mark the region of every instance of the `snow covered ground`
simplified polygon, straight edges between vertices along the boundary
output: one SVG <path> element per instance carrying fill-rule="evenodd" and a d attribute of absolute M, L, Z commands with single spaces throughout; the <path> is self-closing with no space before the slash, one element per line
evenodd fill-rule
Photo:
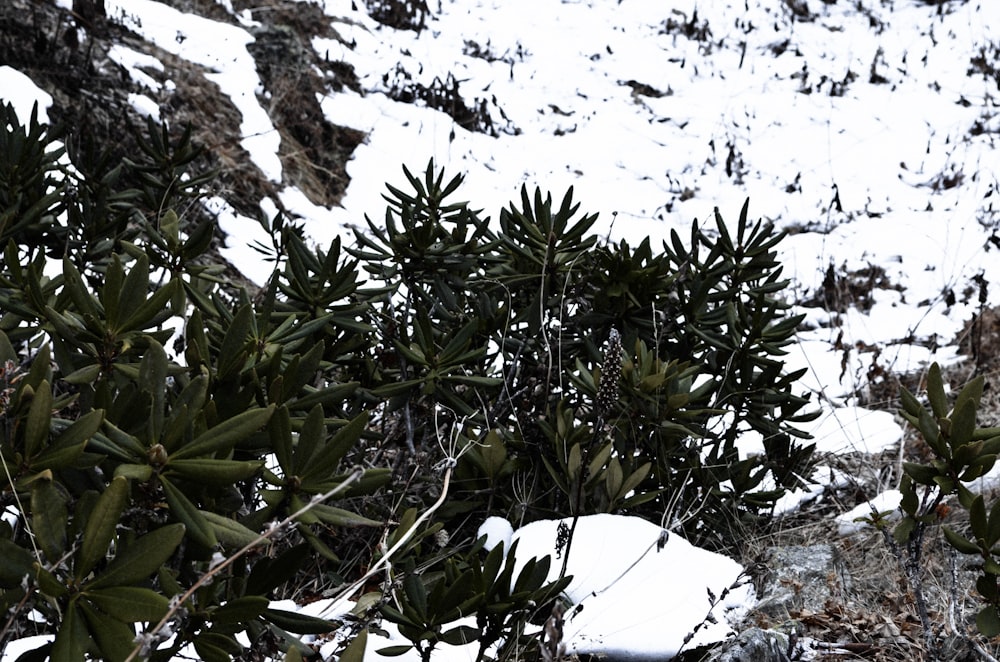
<path fill-rule="evenodd" d="M 254 20 L 247 9 L 228 24 L 184 13 L 152 0 L 106 0 L 108 15 L 162 49 L 203 66 L 242 113 L 243 144 L 262 173 L 278 185 L 280 203 L 304 217 L 307 234 L 324 245 L 367 215 L 380 216 L 384 181 L 401 181 L 400 163 L 420 172 L 430 158 L 451 172 L 467 173 L 464 195 L 494 217 L 524 183 L 560 193 L 572 185 L 584 210 L 601 212 L 600 233 L 636 242 L 708 221 L 715 206 L 731 221 L 748 195 L 751 212 L 791 231 L 778 249 L 801 302 L 816 296 L 828 275 L 873 274 L 883 281 L 866 305 L 832 313 L 814 307 L 787 364 L 810 369 L 802 383 L 825 412 L 812 428 L 821 451 L 877 451 L 897 445 L 903 431 L 890 414 L 865 409 L 869 368 L 916 371 L 932 360 L 955 361 L 954 337 L 979 306 L 980 285 L 1000 282 L 997 156 L 1000 40 L 1000 3 L 977 0 L 931 3 L 914 0 L 672 0 L 434 0 L 422 32 L 386 29 L 370 18 L 360 0 L 325 0 L 322 7 L 342 39 L 315 39 L 317 53 L 353 64 L 365 93 L 330 91 L 319 100 L 328 120 L 368 134 L 347 167 L 352 180 L 339 208 L 318 208 L 283 178 L 276 131 L 265 111 L 266 95 L 247 49 Z M 426 86 L 455 77 L 467 105 L 486 109 L 498 135 L 468 132 L 443 113 L 390 99 L 386 87 L 407 77 Z M 261 226 L 225 208 L 222 227 L 232 236 L 226 255 L 249 276 L 261 281 L 270 270 L 248 246 Z M 112 56 L 150 94 L 132 97 L 139 112 L 157 117 L 158 84 L 144 72 L 157 64 L 148 55 L 121 46 Z M 44 109 L 52 99 L 19 72 L 0 66 L 0 98 L 15 102 L 23 118 L 36 98 Z M 685 581 L 718 588 L 712 565 L 723 561 L 706 555 L 701 576 L 686 567 Z M 664 636 L 644 651 L 653 655 L 676 649 L 676 637 Z M 1000 304 L 1000 287 L 985 288 L 986 305 Z M 645 531 L 633 540 L 635 550 L 649 549 Z M 639 612 L 648 607 L 633 593 L 628 608 Z M 269 213 L 278 201 L 260 201 Z M 671 600 L 658 594 L 649 603 Z"/>

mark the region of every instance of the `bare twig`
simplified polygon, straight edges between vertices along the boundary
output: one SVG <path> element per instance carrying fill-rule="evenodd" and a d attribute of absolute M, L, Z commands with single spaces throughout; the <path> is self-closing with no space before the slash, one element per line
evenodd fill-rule
<path fill-rule="evenodd" d="M 356 468 L 347 478 L 336 487 L 321 495 L 316 496 L 308 503 L 273 526 L 219 564 L 212 567 L 198 579 L 187 591 L 174 601 L 172 606 L 155 627 L 137 637 L 137 643 L 125 662 L 130 662 L 140 656 L 152 643 L 157 635 L 174 616 L 184 603 L 202 586 L 210 582 L 213 577 L 261 543 L 266 541 L 312 508 L 340 492 L 361 478 L 364 472 L 362 468 Z"/>
<path fill-rule="evenodd" d="M 328 613 L 337 609 L 366 582 L 388 564 L 390 560 L 409 540 L 421 524 L 443 504 L 447 497 L 449 488 L 451 475 L 454 468 L 454 463 L 450 463 L 446 468 L 442 486 L 441 493 L 435 503 L 415 520 L 413 524 L 401 538 L 361 577 L 345 589 L 324 609 L 324 613 Z"/>

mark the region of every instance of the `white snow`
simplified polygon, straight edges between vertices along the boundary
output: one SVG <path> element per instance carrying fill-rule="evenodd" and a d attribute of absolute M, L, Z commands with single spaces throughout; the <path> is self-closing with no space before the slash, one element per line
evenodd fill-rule
<path fill-rule="evenodd" d="M 868 521 L 877 516 L 883 516 L 887 522 L 899 521 L 902 514 L 899 508 L 902 498 L 902 492 L 893 489 L 881 493 L 872 499 L 859 505 L 847 512 L 840 515 L 836 518 L 839 535 L 844 536 L 850 535 L 871 526 Z"/>
<path fill-rule="evenodd" d="M 846 406 L 830 409 L 824 408 L 820 417 L 814 421 L 797 425 L 799 428 L 813 435 L 818 453 L 835 453 L 858 452 L 875 454 L 897 445 L 904 431 L 891 412 L 872 410 L 856 406 Z"/>
<path fill-rule="evenodd" d="M 736 622 L 752 605 L 756 597 L 742 566 L 731 559 L 693 546 L 681 537 L 640 518 L 605 514 L 580 517 L 573 534 L 566 574 L 573 577 L 565 592 L 570 604 L 564 613 L 563 640 L 568 654 L 592 654 L 614 660 L 662 660 L 677 654 L 682 648 L 691 648 L 725 639 L 733 633 L 731 622 Z M 573 527 L 572 519 L 535 521 L 511 533 L 510 523 L 492 516 L 484 524 L 479 534 L 491 536 L 491 542 L 517 543 L 514 578 L 529 559 L 551 556 L 548 581 L 556 581 L 561 575 L 563 550 L 557 543 L 560 527 Z M 380 648 L 410 644 L 391 623 L 381 624 L 387 635 L 369 633 L 366 659 L 418 662 L 420 657 L 414 649 L 397 658 L 379 655 Z M 452 646 L 440 643 L 434 652 L 434 660 L 468 662 L 475 659 L 478 645 Z M 322 613 L 322 602 L 311 605 L 314 613 Z M 454 622 L 474 626 L 474 617 Z"/>
<path fill-rule="evenodd" d="M 13 107 L 18 119 L 23 125 L 27 125 L 30 120 L 33 108 L 37 107 L 37 114 L 38 122 L 48 123 L 48 111 L 52 103 L 52 96 L 40 88 L 27 76 L 12 67 L 6 66 L 0 66 L 0 101 L 10 103 Z"/>
<path fill-rule="evenodd" d="M 680 650 L 686 636 L 694 632 L 690 647 L 723 640 L 732 632 L 728 617 L 740 617 L 754 601 L 754 591 L 743 574 L 743 568 L 731 559 L 693 546 L 676 533 L 668 533 L 657 525 L 635 517 L 609 515 L 580 517 L 572 538 L 566 575 L 574 577 L 565 592 L 572 604 L 565 613 L 564 639 L 568 652 L 637 660 L 669 658 Z M 530 558 L 553 555 L 548 579 L 558 579 L 562 564 L 556 544 L 560 524 L 571 528 L 572 519 L 536 521 L 516 530 L 511 543 L 517 541 L 517 569 Z"/>
<path fill-rule="evenodd" d="M 477 537 L 486 537 L 484 548 L 487 552 L 493 549 L 498 545 L 502 544 L 509 551 L 514 531 L 512 525 L 507 519 L 496 516 L 491 516 L 485 520 L 478 530 Z"/>
<path fill-rule="evenodd" d="M 150 55 L 136 51 L 121 44 L 115 44 L 108 50 L 108 57 L 126 70 L 133 81 L 153 91 L 158 91 L 162 86 L 157 80 L 144 71 L 144 69 L 151 69 L 162 72 L 164 67 L 161 61 Z"/>
<path fill-rule="evenodd" d="M 160 115 L 158 104 L 147 96 L 134 93 L 129 93 L 128 98 L 130 104 L 140 116 L 151 118 L 159 123 Z"/>
<path fill-rule="evenodd" d="M 269 117 L 256 96 L 261 87 L 254 60 L 245 47 L 255 39 L 245 29 L 183 12 L 153 0 L 107 0 L 105 6 L 107 14 L 162 49 L 205 68 L 209 72 L 204 77 L 217 85 L 222 94 L 226 94 L 242 115 L 241 129 L 242 137 L 241 144 L 250 154 L 253 161 L 268 178 L 274 181 L 281 181 L 282 169 L 278 154 L 280 138 Z M 140 81 L 147 82 L 147 78 L 140 77 Z"/>
<path fill-rule="evenodd" d="M 486 0 L 437 2 L 424 32 L 395 31 L 374 23 L 359 0 L 323 0 L 322 6 L 344 40 L 314 39 L 316 52 L 353 65 L 367 93 L 331 92 L 319 100 L 328 120 L 368 133 L 346 168 L 352 180 L 339 208 L 323 209 L 282 181 L 278 134 L 264 109 L 260 79 L 248 51 L 254 21 L 243 11 L 233 25 L 186 14 L 152 0 L 105 0 L 109 16 L 164 50 L 201 68 L 242 113 L 242 143 L 265 176 L 279 185 L 279 202 L 304 218 L 306 233 L 323 246 L 367 215 L 381 216 L 384 182 L 401 183 L 400 163 L 419 173 L 431 157 L 451 173 L 467 173 L 462 195 L 493 217 L 527 183 L 560 194 L 572 184 L 583 210 L 601 212 L 597 232 L 632 241 L 688 233 L 692 221 L 708 224 L 715 205 L 730 224 L 749 195 L 751 214 L 793 231 L 778 247 L 794 294 L 803 301 L 818 293 L 831 264 L 837 274 L 883 269 L 887 287 L 874 289 L 869 306 L 848 305 L 840 314 L 807 307 L 808 327 L 789 350 L 786 367 L 808 369 L 800 385 L 821 408 L 822 416 L 808 427 L 821 453 L 880 453 L 899 444 L 903 431 L 893 414 L 868 408 L 870 374 L 918 372 L 932 361 L 957 362 L 954 337 L 979 306 L 976 278 L 992 285 L 1000 281 L 995 203 L 998 199 L 997 81 L 970 70 L 973 56 L 1000 39 L 1000 3 L 977 0 L 939 5 L 916 2 L 796 2 L 814 15 L 810 21 L 794 20 L 787 2 L 615 0 Z M 736 562 L 693 548 L 675 534 L 658 550 L 659 527 L 638 520 L 600 516 L 580 520 L 570 562 L 575 579 L 568 596 L 584 610 L 567 621 L 566 638 L 577 651 L 666 657 L 708 611 L 707 586 L 717 595 L 741 573 Z M 381 78 L 398 68 L 424 84 L 454 75 L 468 104 L 484 101 L 499 134 L 496 138 L 464 130 L 443 113 L 392 101 Z M 209 202 L 229 236 L 225 255 L 258 284 L 271 270 L 249 244 L 269 241 L 261 226 L 216 197 Z M 153 56 L 116 45 L 111 55 L 148 94 L 131 98 L 138 111 L 157 118 L 156 94 L 163 86 L 149 73 L 163 68 Z M 487 521 L 483 530 L 493 541 L 520 538 L 519 558 L 553 551 L 555 521 L 533 523 L 512 534 L 501 522 Z M 11 67 L 0 67 L 0 99 L 14 102 L 23 122 L 37 99 L 43 120 L 52 98 Z M 782 513 L 852 478 L 821 467 L 814 487 L 788 496 L 776 509 Z M 745 586 L 729 594 L 721 610 L 744 608 L 754 599 Z M 729 633 L 725 618 L 698 636 L 721 639 Z M 873 501 L 878 509 L 893 509 L 892 491 Z M 986 305 L 1000 304 L 1000 287 L 986 291 Z M 854 512 L 843 515 L 842 531 L 854 528 Z M 701 41 L 684 35 L 700 29 L 710 34 Z M 261 200 L 261 208 L 273 215 L 275 200 Z M 658 92 L 643 96 L 638 83 Z M 474 57 L 472 45 L 491 57 Z"/>

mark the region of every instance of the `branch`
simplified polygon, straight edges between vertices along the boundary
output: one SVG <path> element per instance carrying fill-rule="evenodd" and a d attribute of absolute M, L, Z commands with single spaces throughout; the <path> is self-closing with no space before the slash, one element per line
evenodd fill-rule
<path fill-rule="evenodd" d="M 306 505 L 277 523 L 225 560 L 211 568 L 204 574 L 178 599 L 172 601 L 173 605 L 153 629 L 136 637 L 137 644 L 125 661 L 130 662 L 138 656 L 143 654 L 153 642 L 156 636 L 174 616 L 180 608 L 193 594 L 198 589 L 211 581 L 213 577 L 261 543 L 266 541 L 296 519 L 310 510 L 316 505 L 344 490 L 351 484 L 360 479 L 364 472 L 359 466 L 350 474 L 347 479 L 331 490 L 310 500 Z"/>

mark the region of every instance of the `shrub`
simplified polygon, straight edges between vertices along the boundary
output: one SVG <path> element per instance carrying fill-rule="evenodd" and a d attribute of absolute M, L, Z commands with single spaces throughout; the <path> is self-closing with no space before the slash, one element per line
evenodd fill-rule
<path fill-rule="evenodd" d="M 0 274 L 0 455 L 5 473 L 0 498 L 8 516 L 0 527 L 0 602 L 11 615 L 3 637 L 24 636 L 28 610 L 37 610 L 56 640 L 41 651 L 59 659 L 150 657 L 164 660 L 191 643 L 203 659 L 229 659 L 242 650 L 235 635 L 244 632 L 270 654 L 309 655 L 298 634 L 330 631 L 338 624 L 271 608 L 272 599 L 294 595 L 355 595 L 397 624 L 426 658 L 439 642 L 476 635 L 484 651 L 495 641 L 516 648 L 537 643 L 521 635 L 528 619 L 549 612 L 562 583 L 544 584 L 546 559 L 515 580 L 497 553 L 483 554 L 473 538 L 484 517 L 496 514 L 518 521 L 601 512 L 627 512 L 654 519 L 707 545 L 727 548 L 745 525 L 765 521 L 775 499 L 810 473 L 812 447 L 799 445 L 795 423 L 809 418 L 779 357 L 801 318 L 786 315 L 773 226 L 750 222 L 745 205 L 733 233 L 717 211 L 711 232 L 694 224 L 687 244 L 676 233 L 664 248 L 602 243 L 590 232 L 597 217 L 580 213 L 571 189 L 557 205 L 549 195 L 526 190 L 494 222 L 455 197 L 462 183 L 429 165 L 421 178 L 404 169 L 408 188 L 387 187 L 385 218 L 355 232 L 353 245 L 311 246 L 295 223 L 281 216 L 262 222 L 272 234 L 273 275 L 258 292 L 233 285 L 212 246 L 216 228 L 192 206 L 208 176 L 190 170 L 200 154 L 187 133 L 149 124 L 135 159 L 117 163 L 93 148 L 72 149 L 73 167 L 64 166 L 54 138 L 63 134 L 33 122 L 23 128 L 8 106 L 0 119 L 0 182 L 0 229 L 5 255 Z M 736 444 L 747 431 L 760 434 L 766 452 L 747 457 Z M 447 627 L 455 613 L 479 612 L 476 631 Z M 392 560 L 391 580 L 379 586 L 371 578 Z"/>
<path fill-rule="evenodd" d="M 993 468 L 1000 452 L 1000 428 L 980 428 L 977 424 L 977 413 L 983 395 L 984 379 L 980 375 L 961 388 L 950 409 L 940 367 L 935 363 L 930 367 L 927 377 L 927 405 L 923 404 L 907 390 L 902 390 L 902 416 L 915 428 L 926 445 L 928 460 L 924 462 L 904 462 L 900 488 L 902 518 L 891 533 L 877 514 L 874 519 L 884 531 L 888 545 L 895 551 L 913 591 L 928 650 L 935 650 L 935 635 L 923 593 L 923 548 L 927 532 L 938 525 L 949 545 L 959 553 L 979 557 L 980 575 L 975 583 L 982 605 L 976 616 L 976 625 L 981 634 L 990 638 L 1000 635 L 1000 546 L 1000 500 L 988 508 L 984 496 L 971 491 L 976 482 Z M 958 532 L 941 523 L 952 497 L 957 497 L 958 510 L 969 533 Z M 952 591 L 957 595 L 956 573 L 952 573 Z"/>

